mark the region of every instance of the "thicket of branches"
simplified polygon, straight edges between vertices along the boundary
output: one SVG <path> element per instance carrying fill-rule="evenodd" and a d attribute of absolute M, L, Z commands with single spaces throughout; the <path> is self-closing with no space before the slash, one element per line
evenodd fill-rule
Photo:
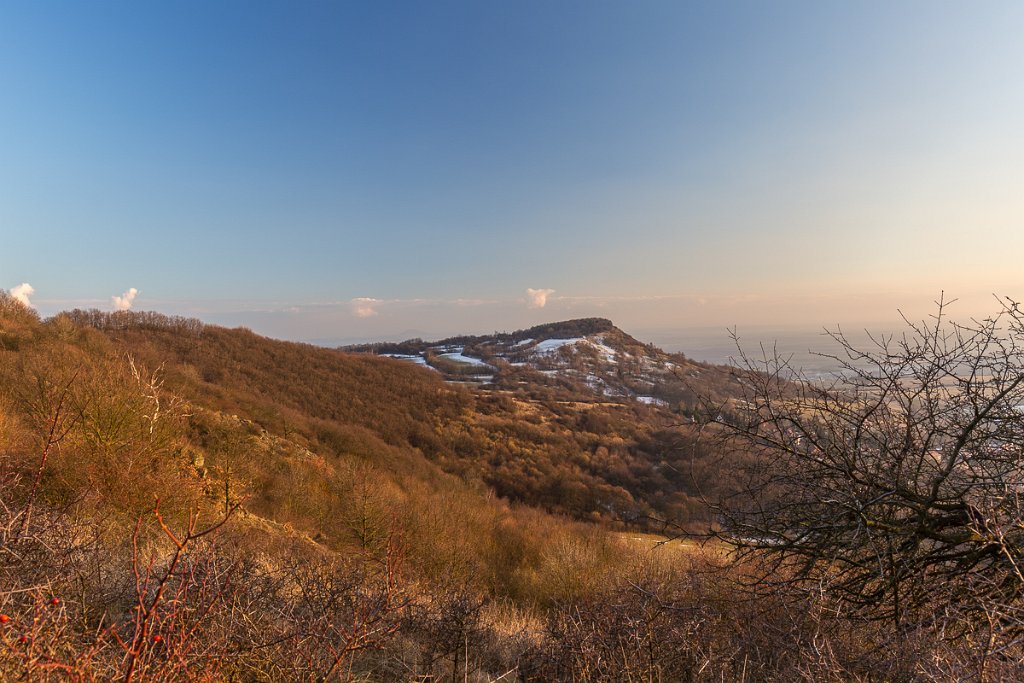
<path fill-rule="evenodd" d="M 760 454 L 745 464 L 742 489 L 717 505 L 721 538 L 758 569 L 749 579 L 761 589 L 814 595 L 844 619 L 873 626 L 877 647 L 899 653 L 933 637 L 946 643 L 952 656 L 934 662 L 951 679 L 1011 679 L 1024 673 L 1019 664 L 1024 652 L 1024 311 L 1007 299 L 993 317 L 960 323 L 948 318 L 949 304 L 940 300 L 933 318 L 918 324 L 907 319 L 904 333 L 874 337 L 870 348 L 859 349 L 840 332 L 831 335 L 843 350 L 832 358 L 843 370 L 830 382 L 802 377 L 779 355 L 745 356 L 744 397 L 735 401 L 727 419 L 712 405 L 706 434 L 715 435 L 724 453 L 738 450 Z"/>

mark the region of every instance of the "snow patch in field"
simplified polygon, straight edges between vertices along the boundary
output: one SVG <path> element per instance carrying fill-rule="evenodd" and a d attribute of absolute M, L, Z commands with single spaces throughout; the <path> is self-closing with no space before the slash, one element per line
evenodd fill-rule
<path fill-rule="evenodd" d="M 493 382 L 493 375 L 471 375 L 454 379 L 448 379 L 445 381 L 449 384 L 467 386 L 478 386 L 488 384 Z"/>
<path fill-rule="evenodd" d="M 667 406 L 669 405 L 665 400 L 658 398 L 650 396 L 636 396 L 637 401 L 648 405 Z"/>
<path fill-rule="evenodd" d="M 522 347 L 530 344 L 535 341 L 531 338 L 527 338 L 513 344 L 512 348 Z"/>
<path fill-rule="evenodd" d="M 491 367 L 486 363 L 479 359 L 463 355 L 460 348 L 459 351 L 441 354 L 440 357 L 447 360 L 455 362 L 469 365 Z"/>
<path fill-rule="evenodd" d="M 384 353 L 386 354 L 378 354 L 381 356 L 412 363 L 436 371 L 438 370 L 429 365 L 423 357 L 418 355 Z"/>

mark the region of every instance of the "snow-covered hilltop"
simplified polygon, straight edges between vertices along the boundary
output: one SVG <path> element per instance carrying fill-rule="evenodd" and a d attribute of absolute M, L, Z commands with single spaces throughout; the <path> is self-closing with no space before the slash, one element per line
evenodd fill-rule
<path fill-rule="evenodd" d="M 427 342 L 417 339 L 399 343 L 385 343 L 347 347 L 342 350 L 377 354 L 424 365 L 443 374 L 448 380 L 501 389 L 541 387 L 564 391 L 589 400 L 634 400 L 650 405 L 675 407 L 689 392 L 683 386 L 705 373 L 722 374 L 727 369 L 694 362 L 679 354 L 669 354 L 651 345 L 640 342 L 602 318 L 589 318 L 548 324 L 510 333 L 496 333 L 492 335 L 455 337 L 435 342 Z"/>

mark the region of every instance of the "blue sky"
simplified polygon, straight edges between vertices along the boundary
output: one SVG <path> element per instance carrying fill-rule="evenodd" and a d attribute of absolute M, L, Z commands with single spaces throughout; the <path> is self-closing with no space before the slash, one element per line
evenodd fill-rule
<path fill-rule="evenodd" d="M 604 315 L 633 330 L 752 324 L 827 324 L 891 319 L 897 308 L 925 307 L 943 289 L 979 308 L 987 294 L 1023 295 L 1018 259 L 1024 245 L 1024 79 L 1024 5 L 1018 3 L 590 2 L 400 2 L 3 3 L 0 18 L 0 288 L 31 283 L 32 301 L 45 315 L 74 306 L 112 308 L 112 297 L 137 287 L 136 308 L 191 315 L 287 338 L 328 340 L 507 329 L 564 317 Z"/>

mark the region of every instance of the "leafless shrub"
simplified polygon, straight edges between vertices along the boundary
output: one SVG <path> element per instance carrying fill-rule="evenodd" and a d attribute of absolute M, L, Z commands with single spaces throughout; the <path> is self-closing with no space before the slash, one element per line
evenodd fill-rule
<path fill-rule="evenodd" d="M 382 556 L 378 558 L 359 556 L 348 561 L 300 557 L 286 563 L 277 570 L 260 569 L 255 572 L 254 581 L 241 597 L 247 604 L 238 606 L 247 615 L 235 636 L 235 649 L 242 654 L 237 667 L 247 675 L 260 680 L 289 680 L 304 681 L 349 680 L 364 662 L 357 661 L 361 654 L 384 647 L 400 628 L 408 601 L 401 578 L 404 551 L 397 535 L 392 535 Z"/>
<path fill-rule="evenodd" d="M 723 451 L 757 453 L 744 469 L 742 490 L 717 504 L 721 539 L 733 547 L 738 557 L 756 569 L 749 578 L 756 587 L 820 596 L 842 619 L 877 624 L 876 642 L 894 652 L 937 637 L 948 642 L 941 660 L 919 668 L 988 680 L 1021 657 L 1024 530 L 1024 316 L 1015 302 L 1006 300 L 995 316 L 962 324 L 949 321 L 943 300 L 931 322 L 908 324 L 903 336 L 874 337 L 874 348 L 859 350 L 839 331 L 832 335 L 843 351 L 832 358 L 843 370 L 830 384 L 800 376 L 778 354 L 767 353 L 759 360 L 743 356 L 745 396 L 724 410 L 708 405 L 705 435 L 717 437 Z"/>

